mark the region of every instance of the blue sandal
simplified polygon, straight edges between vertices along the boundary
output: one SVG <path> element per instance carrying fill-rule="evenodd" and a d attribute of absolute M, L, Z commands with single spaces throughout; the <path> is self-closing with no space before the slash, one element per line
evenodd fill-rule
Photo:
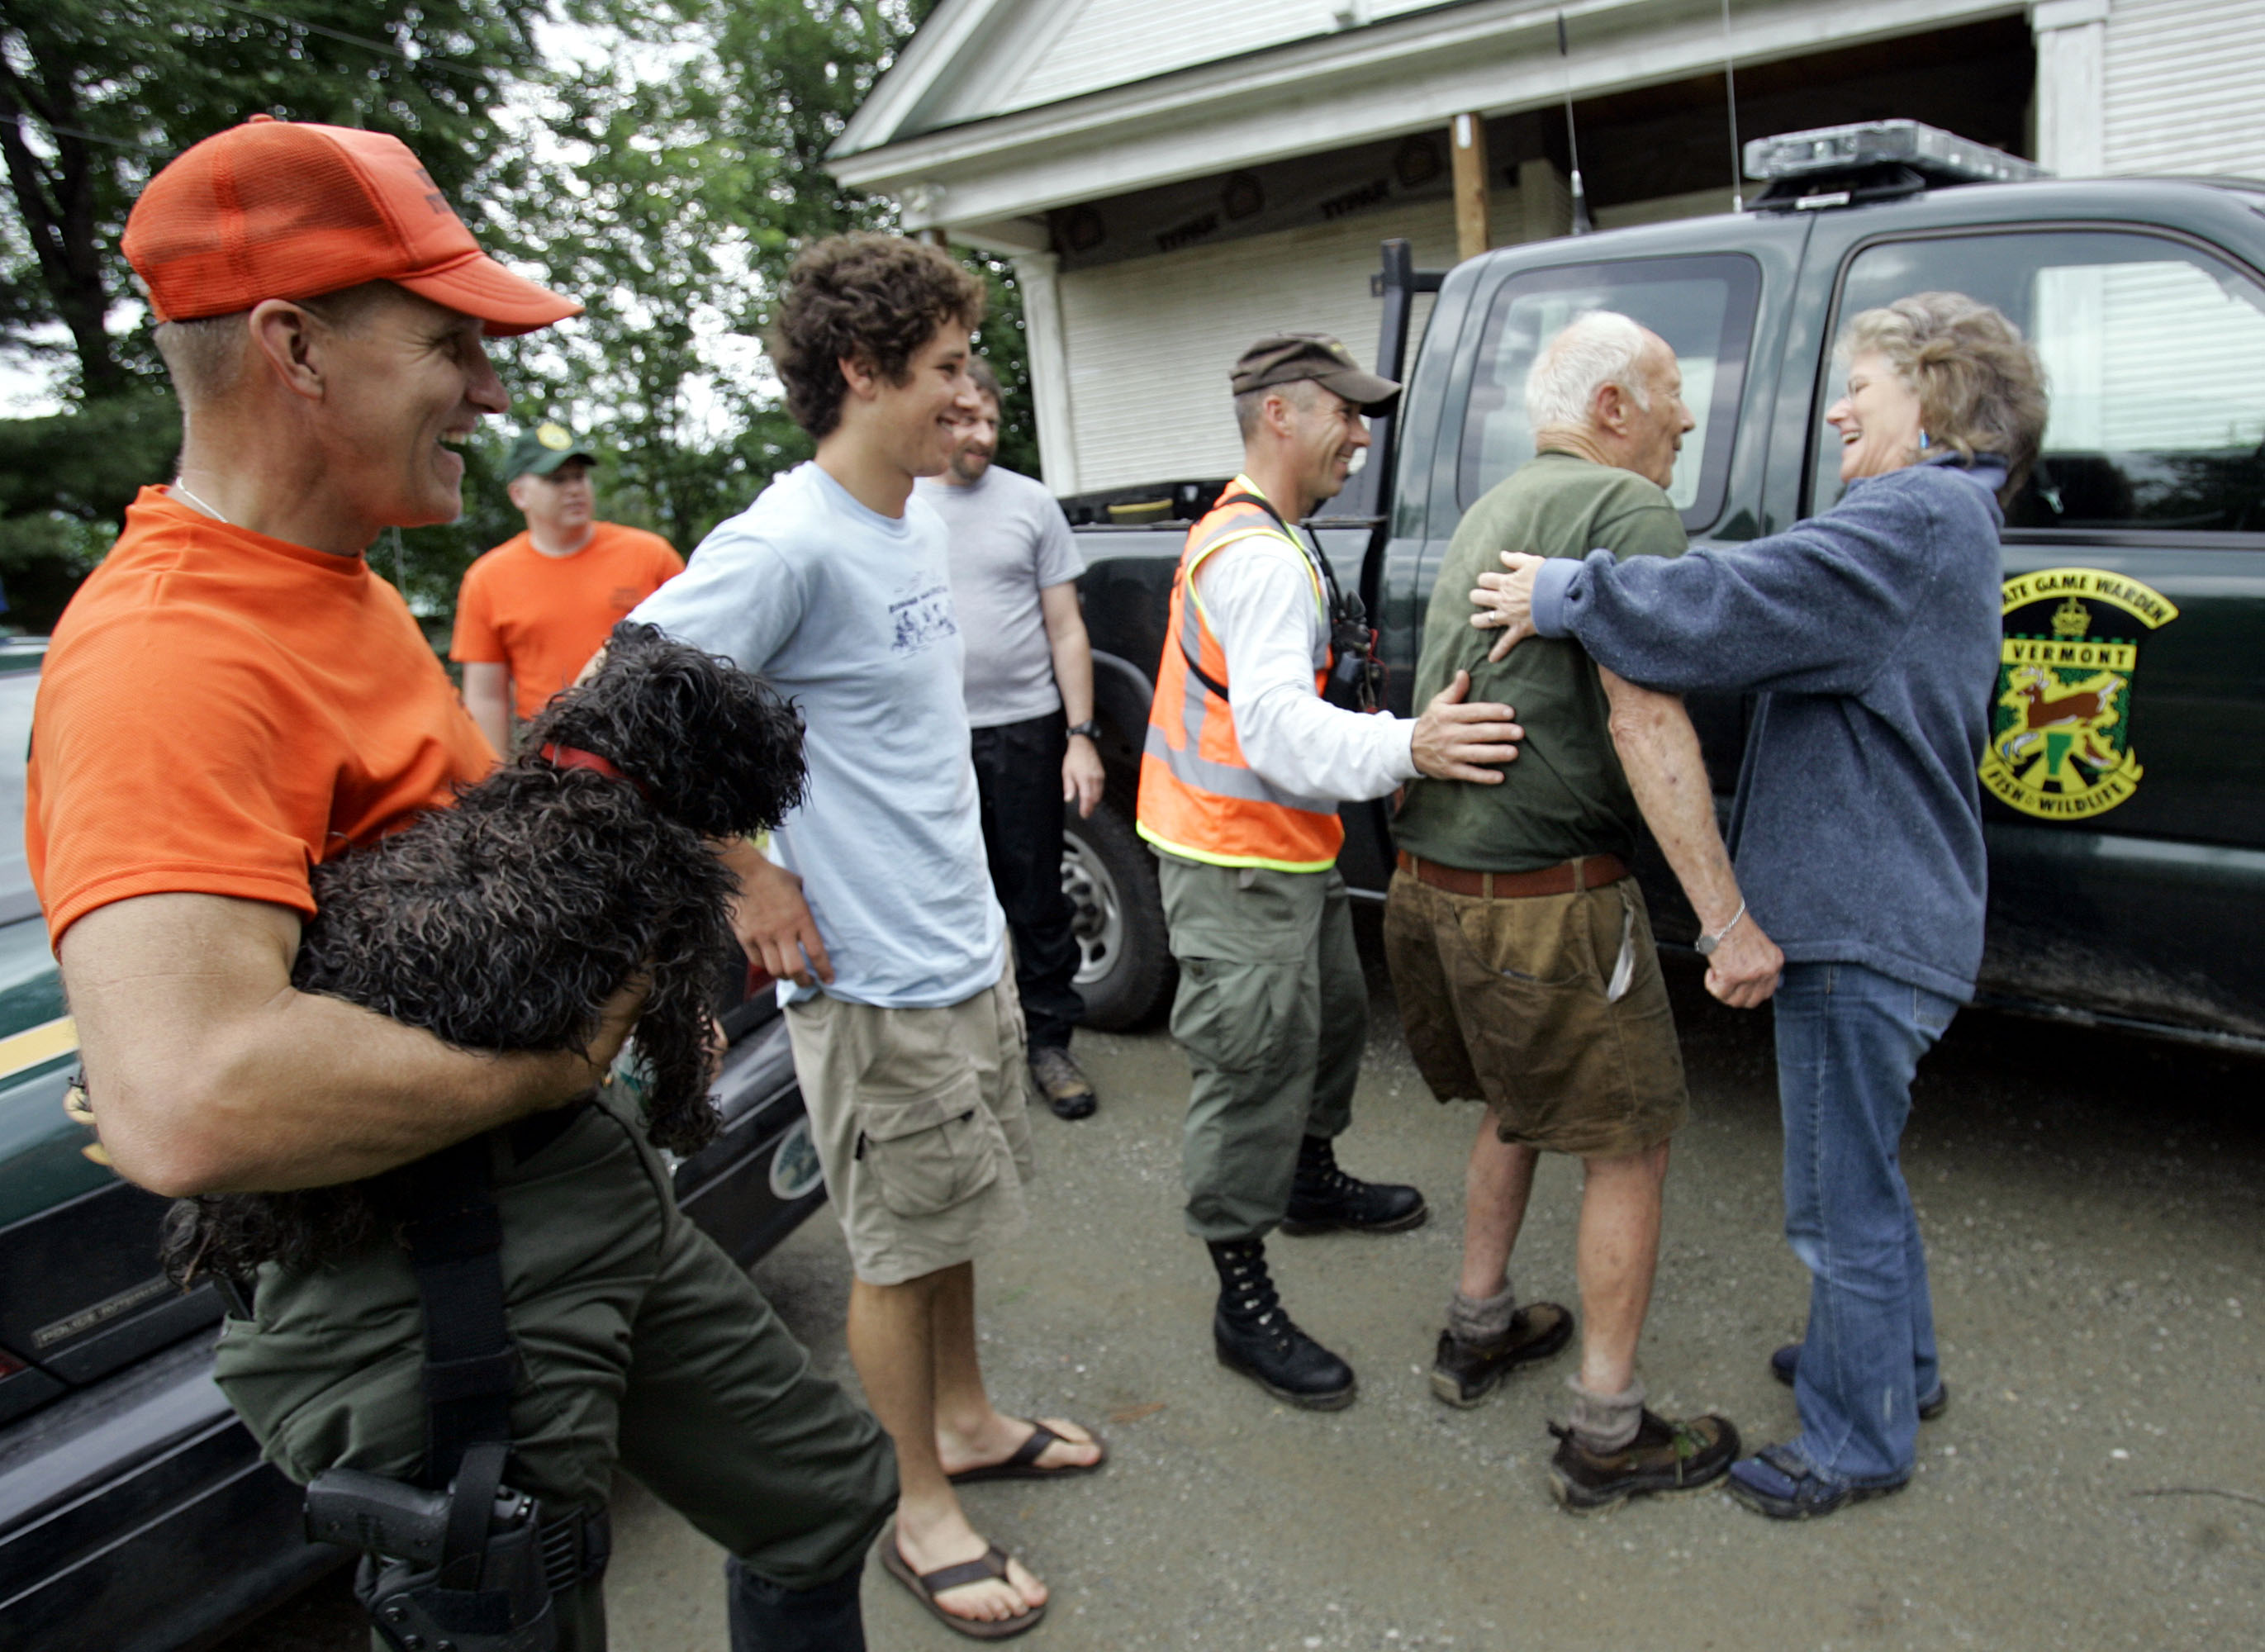
<path fill-rule="evenodd" d="M 1888 1496 L 1902 1489 L 1908 1481 L 1869 1486 L 1826 1480 L 1788 1445 L 1773 1445 L 1732 1466 L 1722 1483 L 1732 1497 L 1744 1505 L 1768 1517 L 1788 1520 L 1814 1518 L 1830 1515 L 1850 1504 Z"/>

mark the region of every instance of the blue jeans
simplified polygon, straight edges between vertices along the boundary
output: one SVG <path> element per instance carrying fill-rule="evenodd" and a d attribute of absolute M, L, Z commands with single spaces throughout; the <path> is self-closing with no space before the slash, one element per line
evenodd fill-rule
<path fill-rule="evenodd" d="M 1803 1430 L 1792 1445 L 1822 1478 L 1859 1485 L 1900 1484 L 1914 1468 L 1918 1399 L 1933 1394 L 1940 1380 L 1925 1254 L 1898 1154 L 1916 1064 L 1948 1026 L 1957 1007 L 1951 999 L 1849 963 L 1788 964 L 1773 1004 L 1785 1153 L 1783 1184 L 1788 1241 L 1812 1275 L 1811 1306 L 1795 1388 Z"/>

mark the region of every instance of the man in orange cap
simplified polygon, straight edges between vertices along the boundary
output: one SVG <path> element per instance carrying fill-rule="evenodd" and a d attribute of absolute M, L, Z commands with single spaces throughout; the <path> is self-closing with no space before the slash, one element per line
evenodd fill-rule
<path fill-rule="evenodd" d="M 139 495 L 119 542 L 59 621 L 43 677 L 28 782 L 26 850 L 79 1028 L 87 1089 L 110 1160 L 127 1178 L 168 1196 L 317 1188 L 391 1172 L 486 1132 L 501 1241 L 485 1246 L 507 1314 L 511 1391 L 484 1389 L 508 1415 L 508 1482 L 538 1500 L 545 1551 L 568 1555 L 550 1584 L 561 1648 L 602 1647 L 603 1509 L 614 1466 L 625 1466 L 728 1549 L 734 1646 L 862 1648 L 856 1588 L 863 1551 L 895 1500 L 893 1460 L 872 1421 L 819 1378 L 736 1265 L 687 1222 L 611 1086 L 596 1106 L 578 1103 L 615 1057 L 640 1006 L 625 990 L 587 1052 L 479 1053 L 289 983 L 315 862 L 386 835 L 494 761 L 396 591 L 371 574 L 362 553 L 382 528 L 449 521 L 460 511 L 461 440 L 506 401 L 481 341 L 553 324 L 579 308 L 487 258 L 405 146 L 383 135 L 260 119 L 196 144 L 153 178 L 130 216 L 124 248 L 149 299 L 185 419 L 179 479 Z M 236 1288 L 215 1375 L 271 1459 L 300 1481 L 338 1466 L 441 1486 L 426 1452 L 427 1398 L 444 1399 L 408 1257 L 387 1237 L 311 1272 L 266 1266 Z"/>

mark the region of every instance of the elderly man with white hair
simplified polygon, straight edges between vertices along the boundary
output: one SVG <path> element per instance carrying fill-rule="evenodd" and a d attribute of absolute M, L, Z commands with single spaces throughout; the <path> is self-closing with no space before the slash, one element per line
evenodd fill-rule
<path fill-rule="evenodd" d="M 1385 919 L 1387 949 L 1412 1055 L 1438 1098 L 1482 1098 L 1489 1106 L 1468 1160 L 1463 1264 L 1431 1379 L 1448 1404 L 1475 1406 L 1518 1366 L 1553 1356 L 1571 1339 L 1572 1316 L 1555 1303 L 1518 1304 L 1506 1271 L 1542 1150 L 1580 1156 L 1586 1169 L 1576 1263 L 1585 1327 L 1570 1415 L 1551 1463 L 1552 1490 L 1569 1512 L 1587 1512 L 1640 1494 L 1692 1488 L 1720 1477 L 1739 1452 L 1737 1430 L 1720 1415 L 1668 1420 L 1649 1410 L 1635 1361 L 1655 1274 L 1669 1142 L 1688 1111 L 1678 1041 L 1642 897 L 1628 869 L 1647 822 L 1701 921 L 1710 992 L 1736 1007 L 1757 1006 L 1773 992 L 1782 958 L 1749 915 L 1720 838 L 1698 741 L 1680 700 L 1632 685 L 1593 662 L 1577 642 L 1526 643 L 1497 663 L 1488 659 L 1492 635 L 1472 628 L 1468 592 L 1505 549 L 1577 558 L 1602 547 L 1620 557 L 1680 555 L 1687 541 L 1666 491 L 1683 433 L 1693 427 L 1672 349 L 1625 316 L 1599 311 L 1577 318 L 1541 351 L 1526 386 L 1537 456 L 1479 500 L 1461 522 L 1433 588 L 1415 688 L 1419 701 L 1468 670 L 1472 697 L 1516 703 L 1527 732 L 1526 757 L 1489 788 L 1432 778 L 1413 781 L 1395 824 L 1400 855 Z"/>

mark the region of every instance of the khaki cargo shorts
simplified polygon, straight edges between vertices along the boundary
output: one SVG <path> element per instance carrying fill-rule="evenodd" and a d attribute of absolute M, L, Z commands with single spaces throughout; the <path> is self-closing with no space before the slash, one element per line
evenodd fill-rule
<path fill-rule="evenodd" d="M 1024 1026 L 1010 968 L 997 984 L 954 1006 L 935 1008 L 882 1008 L 820 994 L 785 1010 L 795 1063 L 827 1187 L 845 1234 L 856 1277 L 873 1284 L 899 1284 L 968 1260 L 1018 1234 L 1026 1222 L 1023 1183 L 1035 1170 L 1025 1100 Z"/>
<path fill-rule="evenodd" d="M 1448 893 L 1400 871 L 1391 884 L 1383 926 L 1387 958 L 1410 1052 L 1436 1096 L 1487 1101 L 1503 1140 L 1587 1158 L 1615 1158 L 1638 1153 L 1668 1138 L 1687 1117 L 1688 1103 L 1676 1032 L 1645 906 L 1635 878 L 1557 896 L 1496 899 Z"/>

